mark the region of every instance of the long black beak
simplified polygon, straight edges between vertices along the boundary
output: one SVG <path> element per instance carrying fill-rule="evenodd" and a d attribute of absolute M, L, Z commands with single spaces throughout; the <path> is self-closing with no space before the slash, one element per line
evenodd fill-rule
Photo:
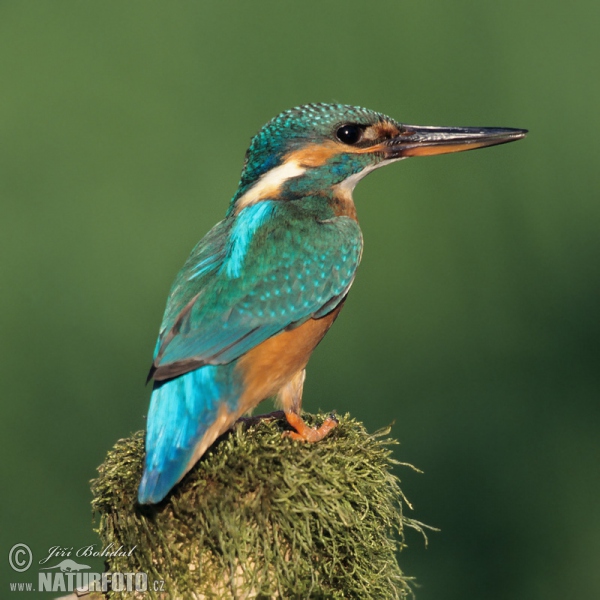
<path fill-rule="evenodd" d="M 413 156 L 426 156 L 464 151 L 511 142 L 524 138 L 528 131 L 523 129 L 499 128 L 464 127 L 446 127 L 424 126 L 402 125 L 401 133 L 383 144 L 386 157 L 390 159 Z"/>

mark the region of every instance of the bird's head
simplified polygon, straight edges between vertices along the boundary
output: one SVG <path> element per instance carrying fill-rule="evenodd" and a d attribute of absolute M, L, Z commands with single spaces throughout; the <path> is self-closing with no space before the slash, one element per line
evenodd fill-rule
<path fill-rule="evenodd" d="M 252 140 L 247 152 L 238 190 L 232 201 L 231 211 L 237 213 L 245 207 L 267 199 L 292 199 L 309 195 L 330 194 L 339 185 L 338 191 L 350 192 L 361 178 L 376 168 L 412 156 L 424 156 L 462 151 L 510 142 L 524 137 L 527 130 L 471 127 L 427 127 L 402 124 L 387 116 L 367 109 L 347 105 L 318 103 L 305 105 L 285 111 L 266 124 Z"/>

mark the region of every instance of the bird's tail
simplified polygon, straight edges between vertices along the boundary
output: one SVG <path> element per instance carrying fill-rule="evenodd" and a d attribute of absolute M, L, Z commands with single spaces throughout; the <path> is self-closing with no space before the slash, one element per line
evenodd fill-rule
<path fill-rule="evenodd" d="M 237 396 L 230 365 L 208 365 L 169 380 L 155 382 L 152 394 L 147 422 L 145 470 L 138 491 L 138 501 L 142 504 L 150 504 L 160 502 L 188 470 L 188 465 L 204 435 L 217 418 L 220 409 L 235 410 L 231 404 L 237 400 Z"/>

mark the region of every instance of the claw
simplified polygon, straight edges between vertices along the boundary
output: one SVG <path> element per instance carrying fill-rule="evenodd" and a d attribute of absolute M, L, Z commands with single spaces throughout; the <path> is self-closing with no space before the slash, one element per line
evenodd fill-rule
<path fill-rule="evenodd" d="M 294 440 L 314 443 L 320 441 L 334 429 L 338 424 L 338 420 L 334 413 L 333 413 L 324 421 L 320 427 L 316 428 L 309 427 L 298 414 L 291 412 L 286 412 L 285 415 L 288 422 L 296 431 L 288 431 L 283 433 L 283 437 L 289 437 Z"/>

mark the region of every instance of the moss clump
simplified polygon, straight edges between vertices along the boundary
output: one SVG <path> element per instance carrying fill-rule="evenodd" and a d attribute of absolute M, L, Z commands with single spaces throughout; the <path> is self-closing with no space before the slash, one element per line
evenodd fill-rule
<path fill-rule="evenodd" d="M 116 443 L 99 469 L 99 477 L 92 482 L 94 512 L 100 513 L 99 533 L 104 546 L 135 548 L 131 556 L 114 556 L 107 561 L 108 572 L 147 572 L 149 584 L 148 598 L 403 598 L 410 594 L 410 581 L 397 565 L 396 552 L 404 547 L 403 528 L 410 527 L 422 531 L 421 524 L 403 515 L 403 507 L 408 504 L 391 469 L 395 462 L 391 457 L 389 429 L 370 436 L 361 424 L 346 415 L 328 437 L 316 444 L 294 442 L 281 436 L 287 424 L 280 418 L 246 420 L 220 439 L 161 504 L 143 508 L 135 502 L 142 471 L 144 450 L 143 431 Z M 153 592 L 151 581 L 164 580 L 164 592 Z M 325 416 L 304 415 L 308 423 L 320 423 Z"/>

